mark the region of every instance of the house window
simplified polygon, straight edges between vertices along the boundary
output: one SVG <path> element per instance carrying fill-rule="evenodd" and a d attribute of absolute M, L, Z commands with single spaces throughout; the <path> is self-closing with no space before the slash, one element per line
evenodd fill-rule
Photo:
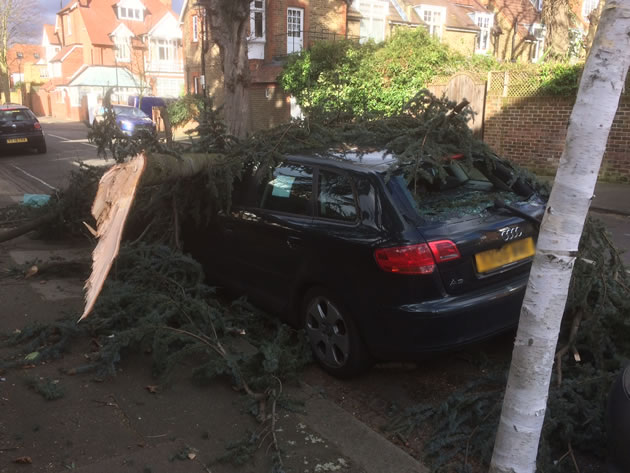
<path fill-rule="evenodd" d="M 389 2 L 377 0 L 354 0 L 353 7 L 361 13 L 362 18 L 360 24 L 360 42 L 364 42 L 371 39 L 377 42 L 382 42 L 385 38 L 385 32 L 386 18 L 389 13 Z"/>
<path fill-rule="evenodd" d="M 488 52 L 489 45 L 490 41 L 490 31 L 493 25 L 493 14 L 479 13 L 475 13 L 475 23 L 480 27 L 480 31 L 478 36 L 476 46 L 476 53 L 483 54 Z"/>
<path fill-rule="evenodd" d="M 176 42 L 168 40 L 157 40 L 157 56 L 159 61 L 167 61 L 165 62 L 173 61 L 176 57 Z"/>
<path fill-rule="evenodd" d="M 253 0 L 250 5 L 250 39 L 256 38 L 263 39 L 265 38 L 265 30 L 264 26 L 265 22 L 265 0 Z"/>
<path fill-rule="evenodd" d="M 198 16 L 193 14 L 192 19 L 192 41 L 197 43 L 198 39 Z"/>
<path fill-rule="evenodd" d="M 542 57 L 544 50 L 544 39 L 546 31 L 544 25 L 537 23 L 530 26 L 529 31 L 530 35 L 534 37 L 535 39 L 532 44 L 531 55 L 531 62 L 537 62 Z"/>
<path fill-rule="evenodd" d="M 588 17 L 592 11 L 596 9 L 598 6 L 599 0 L 583 0 L 582 9 L 582 17 L 588 21 Z"/>
<path fill-rule="evenodd" d="M 530 1 L 536 9 L 538 11 L 542 11 L 543 4 L 543 0 L 530 0 Z"/>
<path fill-rule="evenodd" d="M 71 17 L 69 14 L 67 17 L 67 26 L 68 32 L 67 30 L 68 35 L 71 35 L 72 33 L 72 24 Z"/>
<path fill-rule="evenodd" d="M 299 8 L 287 8 L 287 53 L 289 54 L 303 50 L 303 9 Z"/>
<path fill-rule="evenodd" d="M 115 57 L 118 62 L 130 62 L 131 57 L 130 50 L 130 42 L 128 38 L 124 37 L 116 37 L 115 40 Z"/>
<path fill-rule="evenodd" d="M 143 11 L 138 8 L 134 8 L 118 6 L 118 19 L 126 19 L 130 20 L 143 21 Z"/>
<path fill-rule="evenodd" d="M 446 7 L 439 7 L 431 5 L 421 5 L 415 9 L 419 15 L 427 25 L 429 34 L 440 39 L 442 36 L 443 26 L 446 16 Z"/>

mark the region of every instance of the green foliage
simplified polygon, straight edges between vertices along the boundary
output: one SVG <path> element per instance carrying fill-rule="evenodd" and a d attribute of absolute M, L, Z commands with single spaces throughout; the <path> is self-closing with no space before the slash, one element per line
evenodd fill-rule
<path fill-rule="evenodd" d="M 32 389 L 47 400 L 56 400 L 61 398 L 65 395 L 64 391 L 58 382 L 49 378 L 44 378 L 30 377 L 25 380 L 28 387 Z"/>
<path fill-rule="evenodd" d="M 190 95 L 185 95 L 169 103 L 167 107 L 168 116 L 173 127 L 179 127 L 193 120 L 196 120 L 203 107 L 203 96 L 192 94 Z"/>
<path fill-rule="evenodd" d="M 371 42 L 362 45 L 351 41 L 329 42 L 324 41 L 314 44 L 310 49 L 291 57 L 280 78 L 281 86 L 295 97 L 308 115 L 319 114 L 326 116 L 365 117 L 369 115 L 388 116 L 400 113 L 407 102 L 427 86 L 437 74 L 448 74 L 463 67 L 486 70 L 496 63 L 490 57 L 476 57 L 470 60 L 448 48 L 432 37 L 423 29 L 405 29 L 401 28 L 388 40 L 379 44 Z"/>
<path fill-rule="evenodd" d="M 538 69 L 539 94 L 544 95 L 561 96 L 574 95 L 577 91 L 584 64 L 573 64 L 565 62 L 553 62 L 551 63 L 542 63 Z"/>

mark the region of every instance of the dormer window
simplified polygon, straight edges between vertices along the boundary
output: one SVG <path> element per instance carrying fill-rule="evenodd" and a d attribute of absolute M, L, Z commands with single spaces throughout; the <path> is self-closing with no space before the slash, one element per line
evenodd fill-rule
<path fill-rule="evenodd" d="M 141 9 L 124 7 L 118 6 L 118 18 L 123 19 L 139 21 L 143 21 L 143 13 Z"/>
<path fill-rule="evenodd" d="M 414 8 L 416 12 L 426 25 L 430 35 L 438 38 L 442 38 L 443 27 L 446 17 L 446 8 L 444 7 L 427 4 L 422 4 Z"/>
<path fill-rule="evenodd" d="M 143 4 L 140 0 L 120 0 L 117 4 L 117 16 L 119 20 L 144 21 L 144 14 L 145 8 Z"/>
<path fill-rule="evenodd" d="M 490 13 L 475 12 L 472 16 L 473 20 L 480 29 L 476 42 L 476 48 L 475 52 L 478 54 L 485 54 L 488 52 L 490 41 L 490 31 L 493 26 L 494 15 Z"/>

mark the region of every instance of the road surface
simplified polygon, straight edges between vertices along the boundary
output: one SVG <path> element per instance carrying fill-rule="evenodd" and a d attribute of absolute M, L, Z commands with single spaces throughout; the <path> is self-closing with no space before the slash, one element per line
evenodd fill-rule
<path fill-rule="evenodd" d="M 49 194 L 64 187 L 68 182 L 71 171 L 78 168 L 79 160 L 91 165 L 113 163 L 97 156 L 96 147 L 87 140 L 88 128 L 82 123 L 53 120 L 49 118 L 40 119 L 45 135 L 48 150 L 46 154 L 38 154 L 33 150 L 17 150 L 13 152 L 0 153 L 0 207 L 22 200 L 24 194 Z"/>

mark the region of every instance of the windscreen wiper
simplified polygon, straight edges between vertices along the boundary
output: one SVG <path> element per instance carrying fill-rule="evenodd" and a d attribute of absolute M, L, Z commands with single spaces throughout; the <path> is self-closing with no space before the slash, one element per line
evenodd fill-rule
<path fill-rule="evenodd" d="M 522 218 L 530 221 L 535 224 L 537 229 L 539 229 L 541 224 L 541 219 L 533 216 L 507 203 L 501 199 L 495 199 L 494 203 L 494 207 L 498 209 L 505 209 L 513 214 Z"/>

